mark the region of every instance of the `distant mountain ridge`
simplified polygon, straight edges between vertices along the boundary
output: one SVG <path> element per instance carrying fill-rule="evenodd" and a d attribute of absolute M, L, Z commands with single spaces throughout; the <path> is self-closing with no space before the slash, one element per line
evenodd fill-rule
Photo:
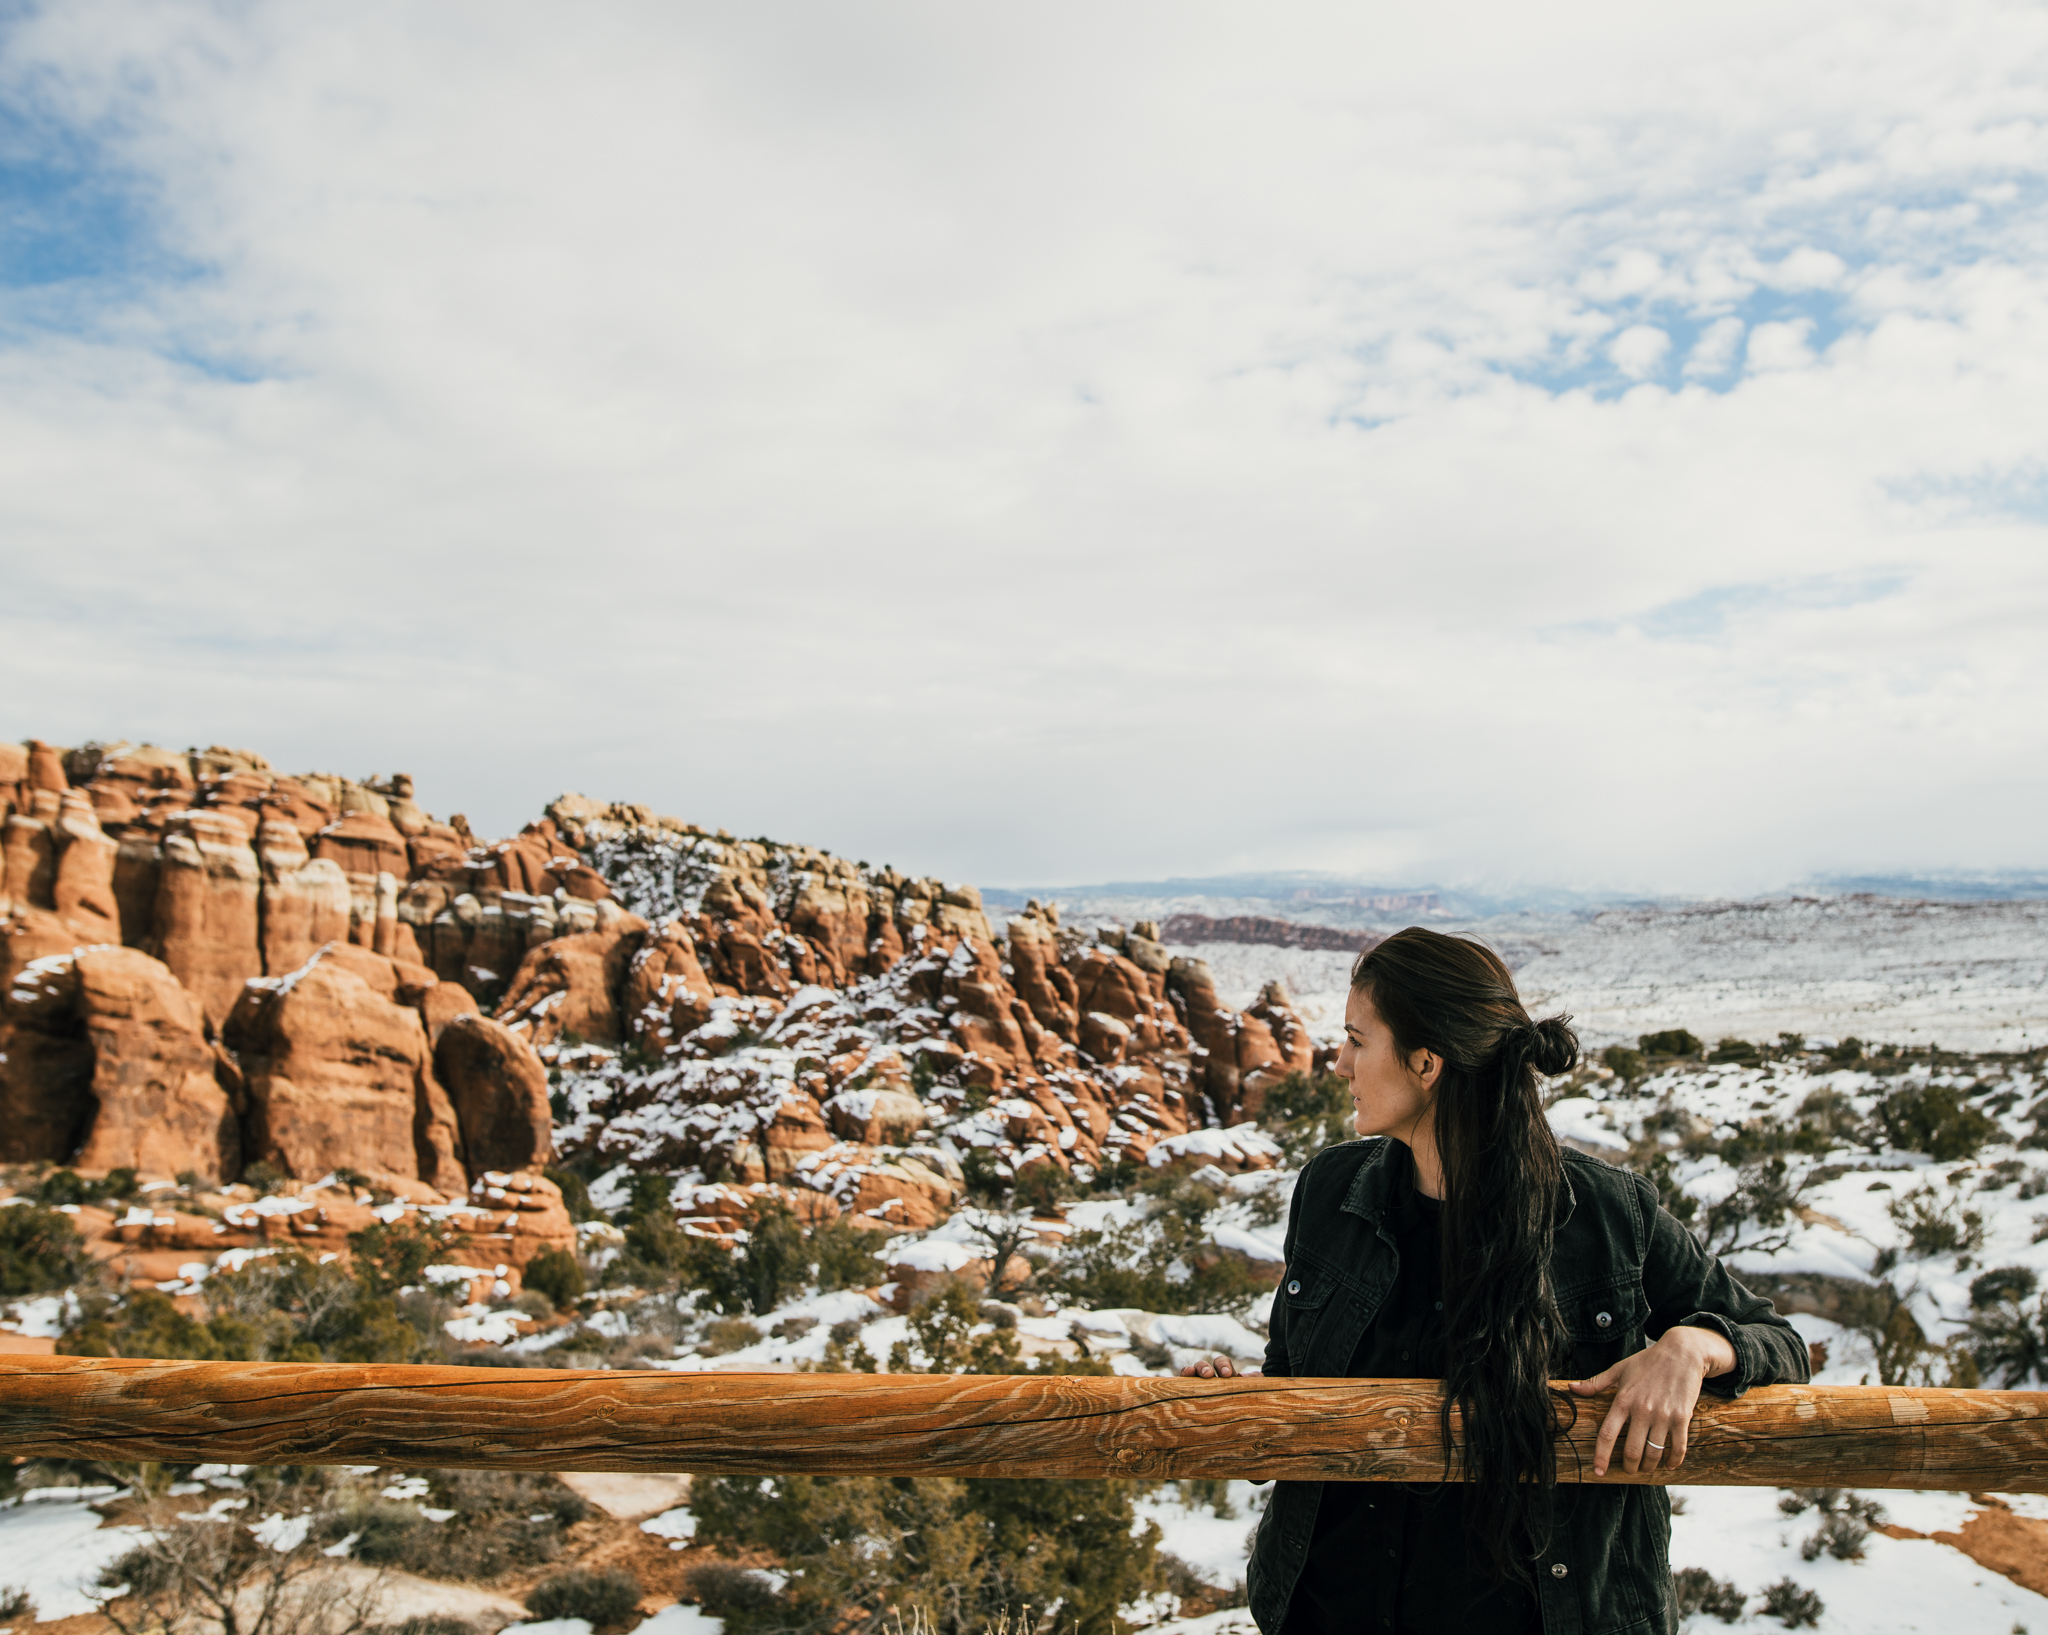
<path fill-rule="evenodd" d="M 1728 893 L 1650 893 L 1617 889 L 1524 884 L 1454 886 L 1426 883 L 1401 884 L 1313 871 L 1272 871 L 1071 885 L 982 889 L 983 902 L 998 913 L 1019 911 L 1031 900 L 1060 902 L 1070 914 L 1166 919 L 1182 913 L 1224 918 L 1251 916 L 1346 928 L 1386 928 L 1411 923 L 1487 920 L 1516 915 L 1591 916 L 1614 910 L 1685 910 L 1713 903 L 1798 897 L 1872 896 L 1903 901 L 1976 902 L 2048 900 L 2048 872 L 2021 870 L 1930 870 L 1917 872 L 1817 874 L 1774 888 Z"/>
<path fill-rule="evenodd" d="M 1371 931 L 1348 931 L 1274 918 L 1255 916 L 1235 916 L 1219 919 L 1189 912 L 1172 916 L 1162 926 L 1162 940 L 1171 944 L 1234 943 L 1361 953 L 1385 939 Z"/>

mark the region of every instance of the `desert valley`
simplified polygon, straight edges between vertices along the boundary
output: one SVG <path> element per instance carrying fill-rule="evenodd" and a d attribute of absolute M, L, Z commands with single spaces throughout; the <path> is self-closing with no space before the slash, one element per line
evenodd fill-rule
<path fill-rule="evenodd" d="M 1514 964 L 1531 1006 L 1577 1016 L 1588 1059 L 1550 1087 L 1553 1128 L 1580 1150 L 1651 1175 L 1671 1210 L 1797 1323 L 1824 1382 L 2042 1385 L 2048 1338 L 2048 903 L 1832 896 L 1459 917 L 1424 897 L 1328 909 L 1267 896 L 1112 890 L 1006 895 L 569 793 L 499 840 L 428 812 L 411 777 L 283 776 L 251 750 L 0 743 L 0 1352 L 694 1370 L 1161 1373 L 1211 1353 L 1259 1358 L 1293 1173 L 1347 1131 L 1348 1101 L 1328 1068 L 1354 951 L 1413 918 L 1487 938 Z M 237 1584 L 320 1583 L 361 1629 L 739 1635 L 924 1619 L 973 1633 L 1003 1617 L 1051 1630 L 1249 1631 L 1241 1575 L 1264 1490 L 1249 1483 L 806 1482 L 16 1464 L 0 1468 L 0 1626 L 77 1635 L 147 1626 L 164 1587 L 142 1544 L 168 1508 L 246 1540 Z M 1695 1622 L 1868 1630 L 2048 1628 L 2048 1502 L 2020 1496 L 1684 1489 L 1672 1560 Z"/>

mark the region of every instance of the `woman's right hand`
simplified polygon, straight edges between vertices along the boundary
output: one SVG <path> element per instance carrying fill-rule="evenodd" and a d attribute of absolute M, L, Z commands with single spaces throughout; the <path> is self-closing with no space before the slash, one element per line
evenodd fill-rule
<path fill-rule="evenodd" d="M 1181 1370 L 1182 1377 L 1220 1378 L 1243 1377 L 1256 1377 L 1260 1371 L 1256 1369 L 1238 1369 L 1229 1357 L 1217 1355 L 1210 1360 L 1188 1365 Z"/>

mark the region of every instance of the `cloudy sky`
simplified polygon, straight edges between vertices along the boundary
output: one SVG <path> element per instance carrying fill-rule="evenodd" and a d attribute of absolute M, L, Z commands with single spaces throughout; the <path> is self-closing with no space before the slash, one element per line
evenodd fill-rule
<path fill-rule="evenodd" d="M 414 773 L 428 806 L 506 832 L 564 787 L 993 885 L 1310 867 L 1372 878 L 1750 892 L 1825 869 L 2048 867 L 2048 10 L 2037 4 L 1202 4 L 233 4 L 72 0 L 0 9 L 0 733 L 252 745 L 284 768 Z"/>

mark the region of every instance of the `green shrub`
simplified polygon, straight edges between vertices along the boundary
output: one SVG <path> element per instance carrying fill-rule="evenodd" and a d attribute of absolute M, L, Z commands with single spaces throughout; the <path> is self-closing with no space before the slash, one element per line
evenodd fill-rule
<path fill-rule="evenodd" d="M 256 1329 L 230 1316 L 207 1322 L 181 1312 L 170 1297 L 152 1288 L 132 1292 L 121 1302 L 90 1313 L 63 1335 L 56 1348 L 63 1355 L 221 1361 L 256 1361 L 260 1343 Z"/>
<path fill-rule="evenodd" d="M 1048 1161 L 1033 1164 L 1015 1178 L 1010 1197 L 1012 1207 L 1040 1216 L 1055 1215 L 1060 1203 L 1074 1195 L 1078 1189 L 1067 1171 Z"/>
<path fill-rule="evenodd" d="M 589 1514 L 589 1505 L 552 1475 L 515 1472 L 435 1470 L 423 1473 L 431 1484 L 429 1500 L 436 1507 L 457 1513 L 441 1523 L 427 1519 L 416 1502 L 363 1497 L 332 1512 L 321 1524 L 321 1540 L 329 1543 L 356 1534 L 352 1555 L 370 1565 L 401 1569 L 443 1579 L 489 1580 L 510 1571 L 550 1562 L 561 1554 L 564 1530 Z"/>
<path fill-rule="evenodd" d="M 1790 1489 L 1780 1498 L 1778 1508 L 1786 1517 L 1798 1516 L 1810 1509 L 1819 1511 L 1820 1527 L 1801 1546 L 1802 1559 L 1812 1562 L 1824 1553 L 1841 1560 L 1862 1559 L 1863 1545 L 1873 1527 L 1882 1523 L 1885 1515 L 1882 1505 L 1843 1488 L 1833 1487 Z"/>
<path fill-rule="evenodd" d="M 1331 1073 L 1317 1074 L 1291 1073 L 1268 1090 L 1260 1113 L 1260 1122 L 1278 1141 L 1290 1167 L 1297 1167 L 1319 1150 L 1355 1138 L 1349 1081 Z"/>
<path fill-rule="evenodd" d="M 238 1270 L 216 1273 L 204 1286 L 209 1315 L 203 1318 L 182 1313 L 166 1295 L 144 1288 L 116 1300 L 90 1300 L 80 1321 L 59 1341 L 60 1350 L 73 1355 L 178 1358 L 201 1360 L 388 1363 L 412 1361 L 444 1340 L 437 1325 L 446 1308 L 433 1301 L 419 1324 L 409 1321 L 398 1299 L 373 1295 L 337 1263 L 320 1264 L 293 1250 L 253 1260 Z"/>
<path fill-rule="evenodd" d="M 814 1227 L 808 1237 L 808 1252 L 814 1266 L 817 1285 L 821 1293 L 850 1288 L 871 1288 L 881 1279 L 882 1267 L 875 1253 L 884 1236 L 837 1218 Z"/>
<path fill-rule="evenodd" d="M 391 1294 L 404 1287 L 417 1285 L 427 1265 L 447 1262 L 468 1243 L 465 1234 L 443 1225 L 414 1216 L 390 1223 L 380 1221 L 347 1236 L 356 1279 L 373 1295 Z"/>
<path fill-rule="evenodd" d="M 624 1253 L 607 1269 L 607 1281 L 615 1285 L 621 1280 L 635 1284 L 675 1283 L 689 1262 L 694 1240 L 680 1228 L 665 1205 L 661 1209 L 632 1218 L 625 1229 Z"/>
<path fill-rule="evenodd" d="M 742 1242 L 727 1250 L 717 1240 L 686 1233 L 674 1220 L 664 1191 L 660 1203 L 652 1203 L 632 1219 L 625 1232 L 626 1254 L 613 1270 L 625 1269 L 628 1275 L 703 1290 L 712 1308 L 729 1315 L 764 1314 L 804 1287 L 811 1277 L 816 1257 L 793 1211 L 778 1201 L 762 1205 Z M 834 1257 L 835 1272 L 846 1273 L 851 1255 L 847 1240 L 828 1236 L 825 1247 Z"/>
<path fill-rule="evenodd" d="M 94 1265 L 68 1216 L 53 1208 L 30 1205 L 0 1206 L 0 1297 L 35 1295 L 67 1288 L 88 1278 Z"/>
<path fill-rule="evenodd" d="M 714 1617 L 743 1621 L 769 1613 L 780 1604 L 780 1596 L 773 1584 L 758 1571 L 720 1560 L 698 1565 L 685 1576 L 684 1594 Z"/>
<path fill-rule="evenodd" d="M 1672 1029 L 1639 1036 L 1638 1046 L 1647 1057 L 1697 1058 L 1705 1050 L 1702 1041 L 1685 1029 Z"/>
<path fill-rule="evenodd" d="M 1828 1060 L 1836 1066 L 1851 1066 L 1863 1059 L 1865 1048 L 1863 1042 L 1856 1038 L 1850 1037 L 1842 1040 L 1826 1052 Z"/>
<path fill-rule="evenodd" d="M 524 1269 L 521 1286 L 543 1295 L 558 1308 L 570 1307 L 585 1291 L 585 1281 L 581 1265 L 575 1255 L 559 1247 L 547 1246 L 534 1256 Z"/>
<path fill-rule="evenodd" d="M 1840 1090 L 1824 1086 L 1810 1092 L 1802 1099 L 1798 1111 L 1799 1125 L 1823 1138 L 1822 1143 L 1810 1150 L 1819 1151 L 1845 1140 L 1857 1139 L 1861 1132 L 1861 1120 L 1852 1098 Z"/>
<path fill-rule="evenodd" d="M 895 1611 L 907 1623 L 920 1614 L 939 1635 L 971 1635 L 1024 1607 L 1059 1607 L 1058 1626 L 1073 1635 L 1114 1635 L 1117 1609 L 1159 1586 L 1157 1524 L 1136 1525 L 1130 1484 L 1107 1481 L 834 1478 L 793 1476 L 773 1478 L 700 1478 L 692 1494 L 701 1540 L 718 1548 L 771 1551 L 790 1575 L 779 1593 L 759 1579 L 750 1587 L 723 1573 L 702 1578 L 707 1608 L 726 1618 L 728 1635 L 760 1635 L 830 1627 L 841 1635 L 878 1635 Z"/>
<path fill-rule="evenodd" d="M 908 1319 L 916 1350 L 925 1360 L 921 1368 L 912 1363 L 913 1349 L 908 1341 L 899 1342 L 890 1350 L 890 1372 L 979 1373 L 1015 1373 L 1023 1371 L 1019 1358 L 1020 1343 L 1014 1328 L 996 1328 L 988 1334 L 974 1335 L 971 1331 L 982 1323 L 979 1298 L 966 1283 L 955 1280 L 916 1304 Z"/>
<path fill-rule="evenodd" d="M 1055 1262 L 1038 1276 L 1039 1285 L 1066 1301 L 1100 1307 L 1135 1307 L 1162 1313 L 1242 1313 L 1266 1288 L 1242 1259 L 1218 1252 L 1208 1239 L 1207 1218 L 1224 1201 L 1221 1193 L 1193 1175 L 1152 1173 L 1138 1183 L 1139 1196 L 1151 1202 L 1146 1217 L 1106 1229 L 1075 1232 L 1066 1239 Z"/>
<path fill-rule="evenodd" d="M 1645 1076 L 1648 1065 L 1647 1059 L 1643 1052 L 1623 1046 L 1615 1045 L 1606 1048 L 1601 1055 L 1601 1063 L 1627 1084 L 1634 1084 Z"/>
<path fill-rule="evenodd" d="M 1745 1163 L 1739 1168 L 1737 1186 L 1722 1200 L 1706 1206 L 1697 1229 L 1709 1251 L 1724 1256 L 1746 1248 L 1767 1251 L 1783 1247 L 1790 1240 L 1790 1224 L 1807 1177 L 1794 1181 L 1783 1156 Z"/>
<path fill-rule="evenodd" d="M 813 1269 L 808 1246 L 795 1214 L 785 1205 L 773 1202 L 758 1209 L 744 1241 L 729 1251 L 706 1238 L 686 1238 L 677 1268 L 693 1286 L 703 1289 L 714 1308 L 729 1315 L 764 1314 L 804 1287 Z"/>
<path fill-rule="evenodd" d="M 698 1341 L 698 1348 L 703 1354 L 711 1356 L 723 1355 L 756 1344 L 763 1338 L 762 1331 L 753 1323 L 741 1318 L 717 1318 L 706 1324 Z"/>
<path fill-rule="evenodd" d="M 1708 1060 L 1719 1063 L 1753 1064 L 1761 1059 L 1762 1052 L 1756 1044 L 1736 1038 L 1720 1039 Z"/>
<path fill-rule="evenodd" d="M 1997 1299 L 1974 1311 L 1968 1320 L 1969 1354 L 1982 1380 L 1997 1380 L 2007 1388 L 2021 1387 L 2031 1380 L 2048 1378 L 2048 1298 L 2041 1299 L 2030 1314 L 2016 1297 Z M 1976 1303 L 1976 1287 L 1972 1286 L 1973 1307 Z"/>
<path fill-rule="evenodd" d="M 564 1205 L 572 1220 L 578 1223 L 599 1219 L 600 1215 L 590 1200 L 587 1182 L 583 1176 L 570 1169 L 556 1167 L 544 1170 L 545 1178 L 554 1182 L 562 1194 Z"/>
<path fill-rule="evenodd" d="M 1825 1153 L 1835 1144 L 1834 1135 L 1824 1123 L 1810 1118 L 1791 1124 L 1767 1114 L 1750 1119 L 1729 1135 L 1714 1143 L 1714 1149 L 1724 1162 L 1738 1168 L 1769 1158 L 1781 1158 L 1787 1154 L 1819 1155 Z"/>
<path fill-rule="evenodd" d="M 138 1171 L 129 1167 L 120 1167 L 99 1178 L 84 1178 L 69 1169 L 59 1169 L 42 1178 L 36 1188 L 37 1201 L 48 1206 L 81 1206 L 131 1199 L 138 1190 Z"/>
<path fill-rule="evenodd" d="M 2030 1268 L 2011 1266 L 1987 1271 L 1972 1279 L 1970 1286 L 1970 1305 L 1974 1311 L 2007 1303 L 2016 1304 L 2035 1292 L 2039 1283 L 2038 1274 Z"/>
<path fill-rule="evenodd" d="M 1985 1229 L 1982 1217 L 1977 1211 L 1960 1209 L 1952 1198 L 1946 1197 L 1929 1185 L 1893 1199 L 1887 1207 L 1891 1219 L 1905 1232 L 1911 1253 L 1917 1258 L 1936 1254 L 1974 1252 L 1984 1241 Z"/>
<path fill-rule="evenodd" d="M 1704 1568 L 1684 1568 L 1672 1574 L 1673 1593 L 1680 1622 L 1693 1615 L 1711 1615 L 1726 1623 L 1734 1623 L 1742 1617 L 1746 1599 L 1731 1581 L 1717 1579 Z"/>
<path fill-rule="evenodd" d="M 260 1160 L 243 1167 L 238 1180 L 262 1196 L 274 1193 L 290 1178 L 285 1173 L 266 1160 Z"/>
<path fill-rule="evenodd" d="M 1899 1150 L 1924 1152 L 1939 1162 L 1951 1162 L 1973 1158 L 1982 1145 L 2000 1133 L 1997 1124 L 1980 1110 L 1967 1105 L 1952 1084 L 1905 1088 L 1885 1098 L 1877 1114 L 1892 1145 Z"/>
<path fill-rule="evenodd" d="M 636 1577 L 617 1568 L 594 1572 L 577 1569 L 557 1574 L 545 1580 L 526 1597 L 526 1607 L 539 1620 L 580 1618 L 599 1628 L 621 1624 L 633 1615 L 643 1591 Z"/>
<path fill-rule="evenodd" d="M 1788 1577 L 1769 1586 L 1764 1590 L 1761 1610 L 1764 1615 L 1778 1618 L 1786 1628 L 1817 1625 L 1825 1609 L 1818 1593 L 1801 1586 Z"/>
<path fill-rule="evenodd" d="M 409 1568 L 426 1565 L 438 1556 L 440 1527 L 423 1516 L 415 1504 L 379 1498 L 360 1507 L 344 1509 L 327 1529 L 344 1538 L 352 1534 L 357 1538 L 351 1552 L 355 1558 L 373 1566 Z"/>
<path fill-rule="evenodd" d="M 590 1503 L 555 1475 L 547 1473 L 457 1469 L 430 1473 L 439 1506 L 455 1510 L 464 1521 L 513 1518 L 529 1522 L 548 1521 L 563 1529 L 586 1519 L 593 1513 Z"/>

